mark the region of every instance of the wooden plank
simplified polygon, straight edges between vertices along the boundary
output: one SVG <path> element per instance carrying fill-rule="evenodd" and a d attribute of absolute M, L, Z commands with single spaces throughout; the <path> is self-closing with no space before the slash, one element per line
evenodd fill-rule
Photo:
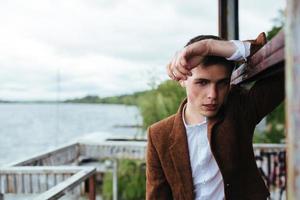
<path fill-rule="evenodd" d="M 39 182 L 40 186 L 39 184 L 40 192 L 44 192 L 48 190 L 47 184 L 48 186 L 47 181 L 47 174 L 40 174 L 39 177 Z"/>
<path fill-rule="evenodd" d="M 30 174 L 24 174 L 24 192 L 25 194 L 29 194 L 32 193 L 31 186 L 31 178 Z"/>
<path fill-rule="evenodd" d="M 234 84 L 239 84 L 244 82 L 253 80 L 255 77 L 263 73 L 267 70 L 273 70 L 273 68 L 279 67 L 283 67 L 283 65 L 276 65 L 284 62 L 284 32 L 280 31 L 275 37 L 262 48 L 252 56 L 246 64 L 241 65 L 238 69 L 233 72 L 231 79 L 231 83 Z"/>
<path fill-rule="evenodd" d="M 16 193 L 16 187 L 15 176 L 12 174 L 8 174 L 8 193 Z"/>
<path fill-rule="evenodd" d="M 35 200 L 53 200 L 58 198 L 64 195 L 65 192 L 79 185 L 85 180 L 96 173 L 96 169 L 94 168 L 88 168 L 90 169 L 85 169 L 80 171 L 65 181 L 61 183 L 60 183 L 46 192 L 38 196 Z"/>
<path fill-rule="evenodd" d="M 286 111 L 287 135 L 287 147 L 288 154 L 287 158 L 288 176 L 287 180 L 289 185 L 287 186 L 288 192 L 287 199 L 292 200 L 300 199 L 300 130 L 300 63 L 300 4 L 299 0 L 288 0 L 287 3 L 286 33 L 286 66 L 285 81 L 286 93 Z"/>
<path fill-rule="evenodd" d="M 63 182 L 63 175 L 61 174 L 56 174 L 56 185 L 59 183 Z"/>
<path fill-rule="evenodd" d="M 11 173 L 18 174 L 30 173 L 31 174 L 38 174 L 49 173 L 47 174 L 56 173 L 67 173 L 71 174 L 76 173 L 81 170 L 85 169 L 85 167 L 75 166 L 19 166 L 17 167 L 0 167 L 0 174 L 7 174 Z"/>
<path fill-rule="evenodd" d="M 78 151 L 78 143 L 70 143 L 72 144 L 61 146 L 63 147 L 56 148 L 52 150 L 48 151 L 44 153 L 35 155 L 28 158 L 24 159 L 23 160 L 8 164 L 7 166 L 17 166 L 36 165 L 43 165 L 47 163 L 50 165 L 58 165 L 67 164 L 76 161 L 77 157 L 73 157 L 67 156 L 67 151 L 76 152 Z M 78 154 L 79 153 L 75 153 L 71 155 L 77 156 Z M 51 159 L 55 159 L 52 161 L 51 163 Z M 51 158 L 50 160 L 48 159 Z M 66 158 L 68 159 L 63 159 Z"/>
<path fill-rule="evenodd" d="M 54 187 L 56 185 L 55 182 L 55 175 L 53 174 L 48 174 L 47 179 L 47 187 L 48 189 Z"/>
<path fill-rule="evenodd" d="M 114 141 L 113 143 L 112 141 L 106 142 L 98 142 L 100 143 L 90 141 L 90 142 L 81 143 L 80 146 L 80 154 L 82 157 L 86 157 L 100 159 L 112 158 L 112 159 L 116 158 L 117 159 L 136 159 L 143 160 L 145 156 L 146 152 L 146 142 L 123 142 L 125 141 L 118 142 Z"/>
<path fill-rule="evenodd" d="M 24 188 L 23 183 L 23 175 L 21 174 L 17 174 L 15 175 L 16 179 L 16 193 L 19 194 L 23 193 L 23 186 Z"/>
<path fill-rule="evenodd" d="M 1 188 L 0 193 L 6 193 L 7 191 L 7 187 L 8 189 L 7 185 L 7 181 L 8 183 L 7 178 L 7 174 L 0 174 L 1 176 L 0 175 L 1 179 Z"/>
<path fill-rule="evenodd" d="M 36 174 L 34 174 L 31 176 L 32 180 L 32 188 L 33 186 L 32 190 L 32 193 L 41 193 L 40 182 L 40 174 L 38 173 Z"/>
<path fill-rule="evenodd" d="M 51 167 L 37 167 L 28 166 L 24 167 L 12 167 L 0 168 L 0 173 L 1 177 L 10 177 L 6 179 L 1 178 L 2 183 L 0 184 L 4 186 L 7 183 L 9 191 L 5 191 L 6 188 L 3 188 L 3 194 L 8 192 L 13 193 L 27 193 L 25 194 L 34 193 L 39 193 L 44 192 L 53 187 L 57 184 L 62 182 L 66 180 L 76 173 L 83 170 L 90 169 L 90 167 L 67 166 Z"/>
<path fill-rule="evenodd" d="M 89 188 L 89 200 L 95 200 L 96 194 L 96 190 L 95 186 L 96 182 L 95 179 L 95 175 L 93 175 L 89 177 L 89 182 L 88 180 Z"/>

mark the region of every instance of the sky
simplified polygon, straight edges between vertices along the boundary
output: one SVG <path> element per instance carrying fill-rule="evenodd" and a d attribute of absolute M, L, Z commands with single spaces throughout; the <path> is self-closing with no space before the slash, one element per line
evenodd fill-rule
<path fill-rule="evenodd" d="M 25 0 L 0 0 L 0 100 L 63 100 L 71 98 L 79 98 L 88 95 L 97 95 L 101 97 L 132 93 L 138 91 L 149 89 L 154 85 L 168 79 L 166 74 L 165 67 L 176 51 L 180 50 L 190 38 L 202 34 L 218 34 L 218 1 L 184 0 Z M 251 0 L 239 0 L 240 39 L 254 39 L 261 31 L 268 31 L 274 24 L 273 20 L 278 14 L 278 9 L 285 9 L 285 0 Z"/>

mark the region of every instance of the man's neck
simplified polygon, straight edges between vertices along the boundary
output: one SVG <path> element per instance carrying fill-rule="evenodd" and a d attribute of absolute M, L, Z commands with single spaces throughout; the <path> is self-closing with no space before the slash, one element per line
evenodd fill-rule
<path fill-rule="evenodd" d="M 205 121 L 205 117 L 204 116 L 199 113 L 201 112 L 197 112 L 197 109 L 195 109 L 187 102 L 186 106 L 184 110 L 184 116 L 185 122 L 189 125 L 194 125 L 199 124 Z"/>

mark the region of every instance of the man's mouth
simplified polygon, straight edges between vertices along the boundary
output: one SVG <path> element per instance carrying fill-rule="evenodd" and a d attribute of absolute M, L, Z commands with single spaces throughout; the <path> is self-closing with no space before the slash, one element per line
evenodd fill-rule
<path fill-rule="evenodd" d="M 203 104 L 203 106 L 204 106 L 206 110 L 211 111 L 215 111 L 217 108 L 217 104 Z"/>

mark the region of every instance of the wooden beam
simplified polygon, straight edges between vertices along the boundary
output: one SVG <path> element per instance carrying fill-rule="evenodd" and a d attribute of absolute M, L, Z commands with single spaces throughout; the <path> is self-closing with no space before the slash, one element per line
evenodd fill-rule
<path fill-rule="evenodd" d="M 58 148 L 41 153 L 38 154 L 22 160 L 12 163 L 11 163 L 6 166 L 26 166 L 30 165 L 31 166 L 52 165 L 60 165 L 67 164 L 73 162 L 74 162 L 78 159 L 79 153 L 79 144 L 77 143 L 71 143 Z"/>
<path fill-rule="evenodd" d="M 219 0 L 219 5 L 218 9 L 219 13 L 219 36 L 225 39 L 239 39 L 239 29 L 238 10 L 238 0 Z"/>
<path fill-rule="evenodd" d="M 69 190 L 70 190 L 79 185 L 87 179 L 92 176 L 95 175 L 96 171 L 96 169 L 94 168 L 88 168 L 78 172 L 65 181 L 60 183 L 54 187 L 43 193 L 34 199 L 35 200 L 55 200 L 62 196 Z"/>
<path fill-rule="evenodd" d="M 288 146 L 287 150 L 288 154 L 287 158 L 288 174 L 287 180 L 288 182 L 287 188 L 288 194 L 287 199 L 292 200 L 296 200 L 300 199 L 300 131 L 299 133 L 300 127 L 300 4 L 299 0 L 287 0 L 287 10 L 286 33 L 286 52 L 285 50 L 286 58 L 285 84 L 286 90 L 286 120 L 288 133 L 287 134 L 287 142 Z"/>
<path fill-rule="evenodd" d="M 280 68 L 283 69 L 284 57 L 284 34 L 283 29 L 269 42 L 249 59 L 247 63 L 244 64 L 234 71 L 231 78 L 231 84 L 238 84 L 253 80 L 262 75 L 267 71 L 269 72 L 273 70 L 274 71 L 280 70 Z"/>
<path fill-rule="evenodd" d="M 95 175 L 91 175 L 93 176 L 90 176 L 89 181 L 89 200 L 95 200 L 96 194 L 96 182 Z"/>
<path fill-rule="evenodd" d="M 20 166 L 16 167 L 1 167 L 0 170 L 0 174 L 53 174 L 51 173 L 58 174 L 69 173 L 74 174 L 80 171 L 90 167 L 71 166 L 70 166 Z"/>

